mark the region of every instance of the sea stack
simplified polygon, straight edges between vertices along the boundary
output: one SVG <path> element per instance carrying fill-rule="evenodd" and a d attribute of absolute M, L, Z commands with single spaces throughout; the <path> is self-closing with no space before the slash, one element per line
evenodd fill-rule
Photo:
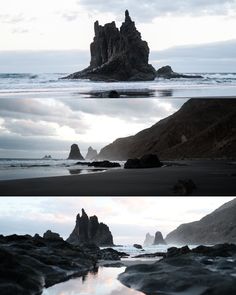
<path fill-rule="evenodd" d="M 94 149 L 90 146 L 88 149 L 85 159 L 85 160 L 89 161 L 87 160 L 94 160 L 97 156 L 98 155 L 97 150 Z"/>
<path fill-rule="evenodd" d="M 101 26 L 97 20 L 94 24 L 95 37 L 90 46 L 91 58 L 89 67 L 79 72 L 74 73 L 64 78 L 73 79 L 84 79 L 84 78 L 97 81 L 145 81 L 154 80 L 156 76 L 156 71 L 152 65 L 148 64 L 149 54 L 149 48 L 147 42 L 142 40 L 140 32 L 136 29 L 135 24 L 131 19 L 131 18 L 127 9 L 125 12 L 125 20 L 122 24 L 119 30 L 116 26 L 115 22 L 108 23 L 103 26 Z"/>
<path fill-rule="evenodd" d="M 70 152 L 68 158 L 68 159 L 79 160 L 84 160 L 83 156 L 81 155 L 80 150 L 77 144 L 72 144 L 71 147 Z"/>
<path fill-rule="evenodd" d="M 107 225 L 103 223 L 99 223 L 97 216 L 93 216 L 89 217 L 88 216 L 83 208 L 82 211 L 82 215 L 78 214 L 76 220 L 76 224 L 74 229 L 67 240 L 67 242 L 72 243 L 70 244 L 80 245 L 88 243 L 93 243 L 98 246 L 114 246 L 113 241 L 113 237 Z"/>
<path fill-rule="evenodd" d="M 159 231 L 157 231 L 155 235 L 155 236 L 154 240 L 153 245 L 166 245 L 166 244 L 165 240 L 164 240 L 161 232 Z"/>
<path fill-rule="evenodd" d="M 146 247 L 153 245 L 154 241 L 154 239 L 155 237 L 151 235 L 149 234 L 151 233 L 147 233 L 144 241 L 143 246 Z"/>

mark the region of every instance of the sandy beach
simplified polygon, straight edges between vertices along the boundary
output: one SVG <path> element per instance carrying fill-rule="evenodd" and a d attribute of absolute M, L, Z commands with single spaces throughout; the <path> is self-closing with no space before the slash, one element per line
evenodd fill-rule
<path fill-rule="evenodd" d="M 191 195 L 200 196 L 220 196 L 235 195 L 236 191 L 236 184 L 235 180 L 236 174 L 236 167 L 233 161 L 215 160 L 198 160 L 193 161 L 179 161 L 177 165 L 169 166 L 160 168 L 142 169 L 134 169 L 128 170 L 122 169 L 118 169 L 101 173 L 86 175 L 76 175 L 15 180 L 0 181 L 0 194 L 3 196 L 59 196 L 145 196 L 159 196 L 176 195 L 173 191 L 173 187 L 179 180 L 186 179 L 191 179 L 196 186 Z"/>

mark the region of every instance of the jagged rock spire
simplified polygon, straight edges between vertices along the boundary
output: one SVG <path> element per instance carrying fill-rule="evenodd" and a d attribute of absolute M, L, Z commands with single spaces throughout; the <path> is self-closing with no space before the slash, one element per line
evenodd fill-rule
<path fill-rule="evenodd" d="M 125 22 L 131 22 L 132 21 L 130 15 L 129 16 L 129 12 L 127 9 L 125 12 Z"/>

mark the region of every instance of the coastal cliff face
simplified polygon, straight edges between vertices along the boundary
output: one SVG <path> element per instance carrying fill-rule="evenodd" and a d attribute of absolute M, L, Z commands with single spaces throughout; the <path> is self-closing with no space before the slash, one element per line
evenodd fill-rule
<path fill-rule="evenodd" d="M 227 203 L 226 203 L 210 214 L 202 218 L 201 220 L 181 225 L 176 229 L 167 235 L 166 239 L 165 239 L 167 243 L 180 244 L 205 244 L 207 245 L 219 243 L 236 243 L 236 199 L 235 199 Z"/>
<path fill-rule="evenodd" d="M 103 26 L 101 26 L 97 20 L 94 25 L 95 36 L 93 41 L 90 46 L 91 57 L 90 66 L 82 71 L 71 74 L 65 78 L 76 79 L 84 78 L 93 80 L 110 81 L 135 81 L 154 80 L 156 76 L 156 71 L 152 66 L 148 64 L 149 52 L 149 48 L 147 42 L 141 39 L 141 35 L 136 28 L 134 23 L 131 19 L 127 10 L 125 11 L 125 22 L 122 23 L 120 30 L 116 27 L 115 21 L 108 23 Z"/>
<path fill-rule="evenodd" d="M 70 152 L 68 158 L 68 159 L 79 160 L 84 160 L 83 156 L 81 155 L 80 150 L 77 144 L 72 144 L 71 147 Z"/>
<path fill-rule="evenodd" d="M 83 208 L 82 211 L 82 215 L 78 214 L 76 220 L 76 224 L 74 229 L 67 240 L 68 243 L 81 245 L 79 244 L 93 243 L 98 246 L 113 246 L 113 237 L 107 225 L 103 223 L 99 223 L 98 220 L 97 216 L 88 217 L 88 216 L 84 210 Z"/>
<path fill-rule="evenodd" d="M 98 155 L 98 159 L 117 160 L 126 160 L 130 158 L 139 158 L 146 154 L 156 154 L 162 159 L 204 158 L 213 157 L 217 158 L 226 157 L 236 157 L 236 100 L 232 99 L 190 99 L 174 114 L 160 121 L 151 127 L 140 132 L 133 136 L 118 139 L 103 148 Z"/>

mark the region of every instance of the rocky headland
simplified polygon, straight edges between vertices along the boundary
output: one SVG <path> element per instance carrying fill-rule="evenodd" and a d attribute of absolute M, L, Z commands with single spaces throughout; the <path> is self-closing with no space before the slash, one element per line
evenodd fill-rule
<path fill-rule="evenodd" d="M 236 158 L 236 134 L 235 130 L 236 122 L 236 99 L 190 99 L 175 113 L 168 117 L 158 122 L 154 125 L 132 136 L 117 139 L 112 143 L 102 148 L 98 156 L 99 159 L 114 160 L 125 160 L 129 159 L 140 158 L 146 154 L 152 154 L 156 155 L 162 160 L 201 158 Z"/>
<path fill-rule="evenodd" d="M 134 23 L 131 18 L 127 9 L 125 12 L 125 19 L 119 30 L 116 26 L 115 22 L 108 23 L 103 26 L 101 26 L 97 20 L 94 24 L 95 37 L 90 46 L 91 59 L 90 64 L 86 69 L 72 74 L 66 77 L 66 79 L 88 79 L 96 81 L 143 81 L 154 80 L 156 76 L 156 70 L 148 63 L 149 55 L 149 48 L 147 42 L 141 39 L 141 35 L 136 28 Z"/>
<path fill-rule="evenodd" d="M 83 208 L 82 211 L 82 215 L 78 214 L 76 220 L 76 224 L 74 229 L 67 240 L 67 242 L 76 245 L 82 245 L 88 243 L 92 243 L 96 245 L 97 246 L 114 246 L 112 233 L 110 232 L 109 227 L 105 224 L 101 222 L 99 222 L 97 216 L 93 216 L 89 217 L 88 216 Z"/>
<path fill-rule="evenodd" d="M 202 218 L 201 220 L 180 225 L 178 228 L 168 234 L 165 239 L 168 244 L 175 244 L 179 245 L 188 244 L 201 244 L 210 245 L 218 243 L 236 243 L 236 198 L 231 201 L 226 203 L 211 213 Z"/>
<path fill-rule="evenodd" d="M 154 241 L 153 240 L 153 245 L 166 245 L 166 242 L 163 237 L 161 232 L 159 231 L 158 230 L 155 234 Z"/>
<path fill-rule="evenodd" d="M 68 159 L 75 160 L 84 160 L 83 156 L 82 156 L 79 148 L 77 144 L 72 144 L 70 149 L 70 153 L 69 154 Z"/>

